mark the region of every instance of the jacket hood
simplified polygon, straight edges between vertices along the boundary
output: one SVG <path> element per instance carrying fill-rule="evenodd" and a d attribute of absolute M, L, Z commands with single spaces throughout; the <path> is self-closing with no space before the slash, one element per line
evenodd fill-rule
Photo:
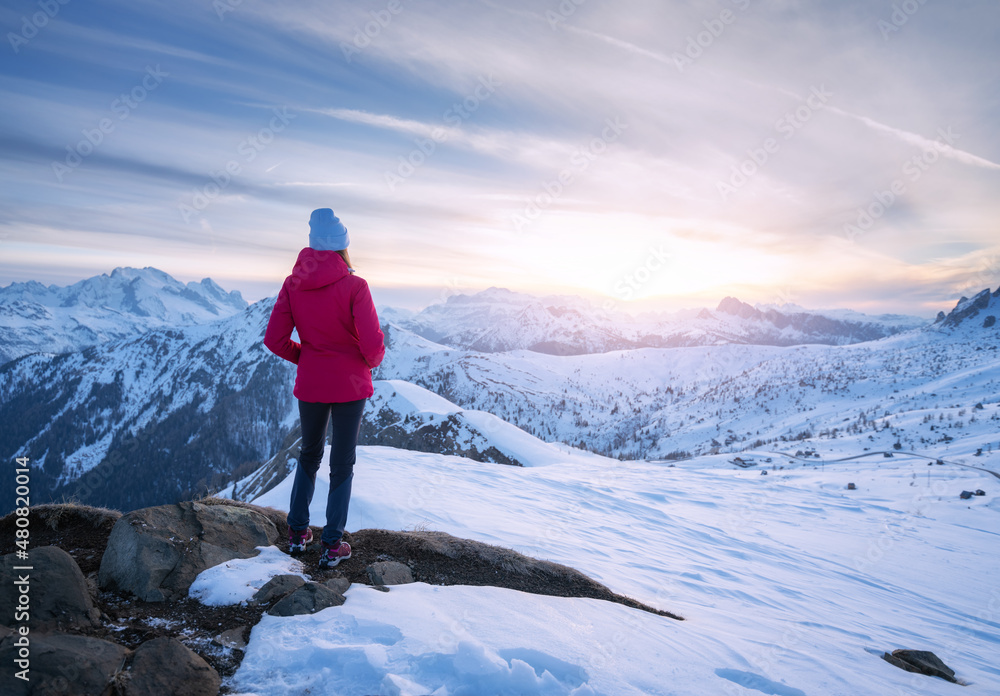
<path fill-rule="evenodd" d="M 290 277 L 298 280 L 298 287 L 305 290 L 313 289 L 332 284 L 346 276 L 351 275 L 349 269 L 341 256 L 335 251 L 316 250 L 307 246 L 300 251 Z"/>

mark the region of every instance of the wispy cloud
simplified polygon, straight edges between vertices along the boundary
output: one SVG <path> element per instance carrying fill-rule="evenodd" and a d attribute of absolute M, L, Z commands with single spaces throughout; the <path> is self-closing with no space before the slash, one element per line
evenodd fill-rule
<path fill-rule="evenodd" d="M 949 138 L 958 139 L 962 135 L 951 132 L 950 128 L 942 128 L 939 132 L 938 138 L 933 139 L 914 133 L 880 123 L 868 117 L 850 113 L 835 107 L 827 107 L 831 111 L 861 122 L 873 129 L 882 133 L 886 133 L 900 140 L 916 147 L 924 151 L 935 151 L 946 157 L 971 166 L 983 167 L 989 169 L 1000 170 L 1000 164 L 956 148 L 944 140 Z"/>

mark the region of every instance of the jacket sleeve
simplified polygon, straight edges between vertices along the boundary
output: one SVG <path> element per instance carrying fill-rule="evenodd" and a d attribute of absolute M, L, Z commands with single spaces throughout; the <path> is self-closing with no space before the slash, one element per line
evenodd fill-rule
<path fill-rule="evenodd" d="M 354 297 L 352 304 L 352 310 L 355 326 L 359 339 L 361 353 L 369 368 L 373 369 L 381 363 L 385 354 L 384 337 L 367 283 L 362 280 L 360 286 Z"/>
<path fill-rule="evenodd" d="M 298 365 L 302 345 L 290 339 L 294 327 L 294 322 L 291 310 L 287 284 L 283 284 L 269 319 L 264 339 L 264 345 L 272 352 L 280 357 Z"/>

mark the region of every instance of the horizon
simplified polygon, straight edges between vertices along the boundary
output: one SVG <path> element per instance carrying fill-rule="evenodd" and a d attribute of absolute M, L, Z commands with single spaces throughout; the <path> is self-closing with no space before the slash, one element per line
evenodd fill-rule
<path fill-rule="evenodd" d="M 596 0 L 513 4 L 384 1 L 331 7 L 316 1 L 277 7 L 260 1 L 55 4 L 48 16 L 31 0 L 17 0 L 0 9 L 10 56 L 0 67 L 4 104 L 0 216 L 0 280 L 66 285 L 116 266 L 157 266 L 183 282 L 208 277 L 254 301 L 274 294 L 307 240 L 310 210 L 331 206 L 352 233 L 352 258 L 384 305 L 423 307 L 446 295 L 497 286 L 533 295 L 570 294 L 637 313 L 703 306 L 730 295 L 750 304 L 784 304 L 930 317 L 999 280 L 1000 106 L 991 70 L 1000 54 L 991 32 L 1000 22 L 1000 5 L 976 0 L 956 14 L 948 5 L 825 1 L 801 9 L 776 0 L 615 4 Z"/>
<path fill-rule="evenodd" d="M 690 312 L 705 309 L 715 311 L 723 299 L 732 298 L 756 308 L 770 308 L 785 312 L 799 310 L 812 313 L 851 311 L 869 316 L 890 315 L 912 316 L 930 321 L 938 314 L 909 314 L 897 311 L 867 311 L 846 305 L 822 307 L 803 305 L 779 296 L 772 301 L 758 301 L 734 295 L 726 295 L 702 304 L 680 304 L 663 302 L 671 298 L 649 298 L 627 302 L 619 302 L 603 297 L 581 293 L 533 293 L 500 286 L 490 286 L 479 288 L 466 288 L 448 287 L 439 292 L 432 289 L 421 294 L 413 289 L 396 289 L 372 288 L 373 298 L 380 309 L 408 310 L 416 313 L 436 304 L 442 304 L 456 296 L 474 296 L 490 290 L 499 290 L 538 299 L 578 299 L 589 303 L 596 310 L 620 312 L 637 318 L 644 314 L 664 314 Z M 272 293 L 250 299 L 240 288 L 229 287 L 211 277 L 182 279 L 155 266 L 137 267 L 125 266 L 84 278 L 71 279 L 63 283 L 45 283 L 32 279 L 0 285 L 0 292 L 16 284 L 35 282 L 49 289 L 61 289 L 97 277 L 109 277 L 117 270 L 150 270 L 165 274 L 183 285 L 211 280 L 227 293 L 236 290 L 248 305 L 275 298 L 281 283 L 274 287 Z M 993 286 L 989 285 L 968 294 L 941 302 L 945 315 L 963 298 L 972 297 L 983 291 L 993 292 Z M 419 304 L 411 301 L 416 296 L 423 296 L 429 299 Z M 1000 290 L 1000 278 L 998 278 L 997 290 Z M 389 298 L 402 298 L 402 302 Z"/>

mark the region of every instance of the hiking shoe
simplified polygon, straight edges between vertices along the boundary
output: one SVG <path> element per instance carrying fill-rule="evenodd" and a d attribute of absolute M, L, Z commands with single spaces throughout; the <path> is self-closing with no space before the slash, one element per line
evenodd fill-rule
<path fill-rule="evenodd" d="M 305 551 L 307 545 L 313 541 L 313 532 L 308 526 L 305 530 L 299 532 L 289 529 L 289 554 L 294 555 L 299 554 Z"/>
<path fill-rule="evenodd" d="M 320 569 L 324 569 L 333 567 L 343 560 L 351 558 L 351 548 L 349 544 L 340 540 L 338 543 L 332 546 L 323 543 L 323 551 L 319 559 L 319 565 Z"/>

